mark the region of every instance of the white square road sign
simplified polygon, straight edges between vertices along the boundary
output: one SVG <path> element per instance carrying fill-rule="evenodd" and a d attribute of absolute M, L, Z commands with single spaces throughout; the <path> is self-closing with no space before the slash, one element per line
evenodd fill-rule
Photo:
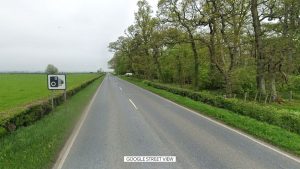
<path fill-rule="evenodd" d="M 51 90 L 66 90 L 66 75 L 48 75 L 48 89 Z"/>

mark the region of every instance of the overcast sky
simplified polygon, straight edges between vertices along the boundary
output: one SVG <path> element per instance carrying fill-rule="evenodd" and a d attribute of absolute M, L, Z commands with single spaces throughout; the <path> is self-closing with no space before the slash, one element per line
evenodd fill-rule
<path fill-rule="evenodd" d="M 58 67 L 60 71 L 95 71 L 100 68 L 107 70 L 107 63 L 113 55 L 107 49 L 109 42 L 114 41 L 122 34 L 126 28 L 134 22 L 134 13 L 137 9 L 136 4 L 138 0 L 0 0 L 0 71 L 43 71 L 47 65 L 51 63 Z M 152 6 L 156 6 L 157 0 L 148 0 Z"/>

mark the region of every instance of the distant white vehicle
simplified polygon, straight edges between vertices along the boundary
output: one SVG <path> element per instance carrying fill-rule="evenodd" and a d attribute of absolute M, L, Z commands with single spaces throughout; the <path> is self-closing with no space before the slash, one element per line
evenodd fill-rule
<path fill-rule="evenodd" d="M 125 76 L 132 76 L 134 74 L 132 73 L 126 73 Z"/>

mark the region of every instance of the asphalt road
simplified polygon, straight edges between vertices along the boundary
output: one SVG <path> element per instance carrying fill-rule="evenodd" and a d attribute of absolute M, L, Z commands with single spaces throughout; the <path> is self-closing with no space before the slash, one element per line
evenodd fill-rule
<path fill-rule="evenodd" d="M 67 144 L 65 149 L 62 153 L 65 157 L 57 162 L 58 166 L 64 169 L 142 169 L 146 168 L 183 169 L 300 169 L 299 159 L 287 157 L 284 153 L 279 152 L 242 134 L 235 131 L 179 106 L 138 87 L 111 75 L 107 75 L 97 93 L 82 123 L 77 132 L 73 137 L 73 142 Z M 174 163 L 123 163 L 124 156 L 176 156 L 178 162 Z"/>

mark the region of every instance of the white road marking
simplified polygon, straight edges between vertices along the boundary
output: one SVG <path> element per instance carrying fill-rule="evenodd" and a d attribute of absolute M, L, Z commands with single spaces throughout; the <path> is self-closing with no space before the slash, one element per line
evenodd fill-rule
<path fill-rule="evenodd" d="M 100 90 L 101 87 L 105 79 L 106 78 L 104 78 L 94 95 L 88 106 L 85 110 L 84 113 L 79 122 L 79 124 L 74 130 L 70 137 L 66 143 L 64 147 L 60 153 L 60 154 L 55 164 L 54 163 L 53 169 L 60 169 L 62 168 L 65 161 L 76 139 L 85 120 L 87 116 L 89 111 L 90 111 L 91 106 L 94 102 L 97 95 Z"/>
<path fill-rule="evenodd" d="M 176 105 L 181 107 L 182 108 L 187 110 L 192 113 L 208 120 L 223 127 L 236 133 L 251 140 L 252 141 L 276 152 L 288 158 L 297 162 L 298 163 L 300 163 L 300 159 L 298 159 L 276 148 L 271 146 L 272 145 L 267 145 L 267 144 L 262 142 L 262 141 L 256 139 L 249 135 L 243 133 L 237 130 L 219 122 L 212 119 L 187 108 L 171 101 L 168 101 Z"/>
<path fill-rule="evenodd" d="M 136 110 L 138 110 L 138 108 L 137 107 L 131 99 L 129 99 L 129 100 Z"/>
<path fill-rule="evenodd" d="M 186 110 L 192 113 L 210 121 L 229 130 L 238 134 L 256 143 L 273 151 L 294 161 L 298 163 L 300 163 L 300 159 L 296 157 L 293 157 L 293 156 L 286 153 L 276 148 L 261 141 L 253 137 L 239 131 L 235 129 L 225 125 L 220 122 L 217 121 L 211 118 L 205 116 L 201 114 L 200 113 L 185 107 L 174 102 L 156 94 L 151 92 L 136 85 L 132 83 L 126 81 L 126 82 L 135 86 L 142 89 L 147 92 L 164 100 L 169 102 Z M 125 81 L 124 79 L 123 81 Z"/>
<path fill-rule="evenodd" d="M 122 89 L 123 88 L 119 87 L 120 91 L 122 91 Z"/>

